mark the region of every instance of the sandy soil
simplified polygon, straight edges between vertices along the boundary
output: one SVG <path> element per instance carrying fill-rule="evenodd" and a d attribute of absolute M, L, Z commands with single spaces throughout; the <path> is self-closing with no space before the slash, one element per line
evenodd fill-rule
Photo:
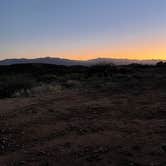
<path fill-rule="evenodd" d="M 66 91 L 58 94 L 36 97 L 8 99 L 0 100 L 0 166 L 61 166 L 148 166 L 166 166 L 166 93 L 159 91 L 157 89 L 135 94 L 123 93 L 114 94 L 91 92 L 93 93 L 86 93 L 75 91 Z"/>

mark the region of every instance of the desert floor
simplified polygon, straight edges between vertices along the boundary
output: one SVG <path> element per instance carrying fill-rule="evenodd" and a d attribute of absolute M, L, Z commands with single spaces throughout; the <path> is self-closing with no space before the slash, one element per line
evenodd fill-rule
<path fill-rule="evenodd" d="M 92 166 L 141 166 L 166 166 L 166 93 L 154 89 L 135 93 L 115 93 L 111 94 L 106 92 L 91 92 L 73 91 L 67 90 L 60 93 L 35 97 L 23 98 L 18 98 L 4 99 L 0 100 L 0 166 L 18 166 L 22 165 L 33 166 Z"/>

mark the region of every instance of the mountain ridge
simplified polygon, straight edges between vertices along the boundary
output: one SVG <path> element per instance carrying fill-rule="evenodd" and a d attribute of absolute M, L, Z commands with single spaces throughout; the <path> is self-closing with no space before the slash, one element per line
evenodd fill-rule
<path fill-rule="evenodd" d="M 61 58 L 55 57 L 44 57 L 42 58 L 37 58 L 31 59 L 21 58 L 5 59 L 0 61 L 0 65 L 11 65 L 16 64 L 33 63 L 38 63 L 49 64 L 64 65 L 68 66 L 77 65 L 83 65 L 87 66 L 92 65 L 103 63 L 109 63 L 117 65 L 126 65 L 134 63 L 143 64 L 153 65 L 157 63 L 158 62 L 162 61 L 166 62 L 163 60 L 151 59 L 143 60 L 129 59 L 107 58 L 100 58 L 100 57 L 95 59 L 83 60 L 74 60 Z"/>

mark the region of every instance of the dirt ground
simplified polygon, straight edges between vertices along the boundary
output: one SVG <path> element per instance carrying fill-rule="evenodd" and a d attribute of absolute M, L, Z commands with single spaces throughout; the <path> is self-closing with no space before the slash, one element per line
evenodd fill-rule
<path fill-rule="evenodd" d="M 0 100 L 0 166 L 87 166 L 166 166 L 166 93 L 156 89 L 147 91 L 134 93 L 121 93 L 115 94 L 94 92 L 88 93 L 76 91 L 64 91 L 57 94 L 45 95 L 38 97 L 20 98 L 6 99 Z"/>

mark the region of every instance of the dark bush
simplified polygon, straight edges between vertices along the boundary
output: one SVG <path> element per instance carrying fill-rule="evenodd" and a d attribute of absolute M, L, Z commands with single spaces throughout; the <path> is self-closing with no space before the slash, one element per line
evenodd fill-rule
<path fill-rule="evenodd" d="M 96 75 L 100 77 L 107 77 L 112 76 L 112 75 L 116 70 L 116 66 L 115 66 L 111 64 L 100 64 L 92 66 L 91 66 L 88 71 L 88 76 L 91 76 Z"/>
<path fill-rule="evenodd" d="M 25 93 L 26 95 L 28 91 L 28 90 L 32 88 L 35 84 L 35 81 L 30 78 L 24 76 L 18 75 L 20 76 L 7 76 L 0 80 L 0 98 L 12 97 L 15 93 L 21 91 Z"/>

